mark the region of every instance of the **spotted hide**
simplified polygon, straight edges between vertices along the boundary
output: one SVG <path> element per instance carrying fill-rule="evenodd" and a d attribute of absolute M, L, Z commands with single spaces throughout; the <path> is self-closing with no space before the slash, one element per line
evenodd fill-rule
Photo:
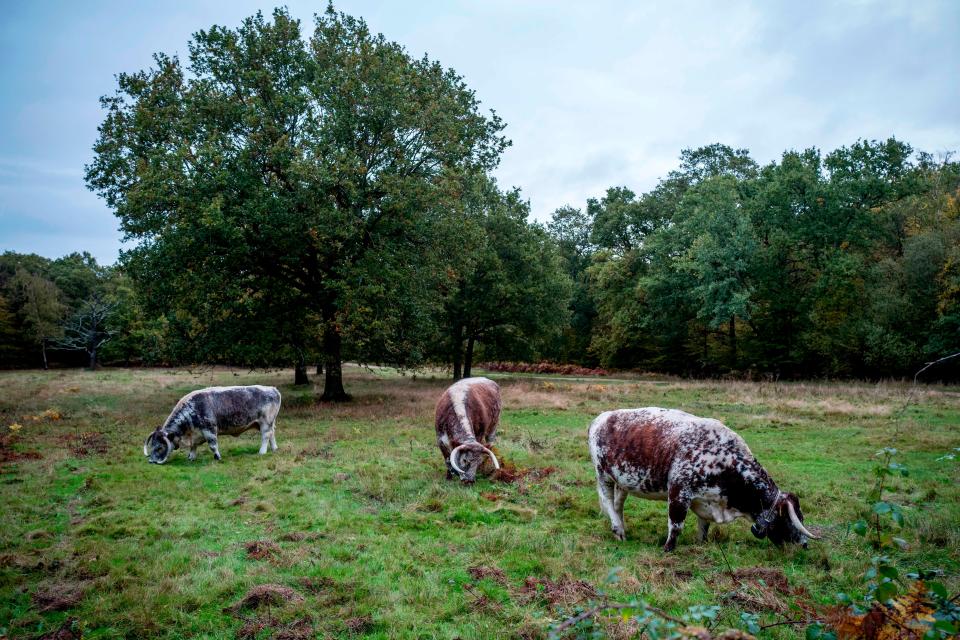
<path fill-rule="evenodd" d="M 151 463 L 161 464 L 167 461 L 174 450 L 186 445 L 190 448 L 189 459 L 196 459 L 196 449 L 202 440 L 206 442 L 217 460 L 221 459 L 218 443 L 218 436 L 224 434 L 237 436 L 250 429 L 258 428 L 261 438 L 260 455 L 265 454 L 269 445 L 274 452 L 277 448 L 275 433 L 276 419 L 280 409 L 281 399 L 279 391 L 273 387 L 255 385 L 251 386 L 211 387 L 188 393 L 178 402 L 165 422 L 148 436 L 144 444 L 144 453 Z"/>
<path fill-rule="evenodd" d="M 495 468 L 499 468 L 499 462 L 488 446 L 494 442 L 501 409 L 501 399 L 499 386 L 491 380 L 481 377 L 462 379 L 450 386 L 441 396 L 436 407 L 436 430 L 437 442 L 447 467 L 447 478 L 452 479 L 455 473 L 463 482 L 473 482 L 484 458 L 489 454 Z"/>
<path fill-rule="evenodd" d="M 588 434 L 589 449 L 596 472 L 601 509 L 609 517 L 614 535 L 621 541 L 625 538 L 623 507 L 628 494 L 668 502 L 668 536 L 663 550 L 670 552 L 674 549 L 688 511 L 692 510 L 698 518 L 700 541 L 705 540 L 711 523 L 728 523 L 739 517 L 747 517 L 754 521 L 752 531 L 757 538 L 767 537 L 777 545 L 788 543 L 806 544 L 808 538 L 816 538 L 802 525 L 803 517 L 797 497 L 781 491 L 763 467 L 758 463 L 742 438 L 717 420 L 699 417 L 677 410 L 650 407 L 646 408 L 609 411 L 601 414 L 591 423 Z"/>

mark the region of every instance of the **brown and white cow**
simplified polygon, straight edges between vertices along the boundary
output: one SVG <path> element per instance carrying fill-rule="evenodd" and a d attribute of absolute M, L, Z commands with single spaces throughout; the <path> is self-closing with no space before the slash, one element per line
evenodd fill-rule
<path fill-rule="evenodd" d="M 803 526 L 803 517 L 797 497 L 781 491 L 763 467 L 758 463 L 742 438 L 717 420 L 699 417 L 677 410 L 650 407 L 646 408 L 609 411 L 601 414 L 591 423 L 588 434 L 589 449 L 596 472 L 601 509 L 609 517 L 614 534 L 620 541 L 625 538 L 623 507 L 628 494 L 668 502 L 668 536 L 663 550 L 670 552 L 674 549 L 688 511 L 692 509 L 698 518 L 700 541 L 705 540 L 711 522 L 728 523 L 739 517 L 747 517 L 754 521 L 751 531 L 758 538 L 767 537 L 778 546 L 788 542 L 805 545 L 808 538 L 818 538 Z"/>
<path fill-rule="evenodd" d="M 436 406 L 436 430 L 437 442 L 447 467 L 447 479 L 453 479 L 454 473 L 465 482 L 472 483 L 484 458 L 489 454 L 495 468 L 499 470 L 499 462 L 488 446 L 494 442 L 501 410 L 501 399 L 499 386 L 493 381 L 483 377 L 472 377 L 458 381 L 445 390 Z"/>

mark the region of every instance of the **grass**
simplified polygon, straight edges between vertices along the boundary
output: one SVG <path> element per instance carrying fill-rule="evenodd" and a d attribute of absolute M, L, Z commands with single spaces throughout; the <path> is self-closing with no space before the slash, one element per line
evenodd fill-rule
<path fill-rule="evenodd" d="M 0 453 L 0 636 L 33 637 L 68 628 L 86 638 L 156 637 L 263 638 L 361 637 L 374 638 L 433 638 L 544 637 L 547 628 L 600 589 L 618 598 L 640 597 L 675 614 L 694 604 L 721 604 L 720 624 L 735 625 L 741 611 L 758 611 L 764 623 L 804 616 L 799 607 L 822 608 L 840 591 L 856 593 L 873 552 L 847 526 L 867 512 L 876 450 L 893 444 L 912 475 L 892 482 L 892 495 L 905 508 L 908 549 L 895 556 L 902 568 L 939 568 L 954 593 L 960 585 L 960 462 L 936 460 L 960 444 L 960 391 L 955 386 L 924 389 L 902 419 L 896 418 L 907 388 L 894 384 L 768 383 L 579 379 L 494 375 L 503 387 L 504 405 L 498 448 L 510 465 L 537 471 L 512 484 L 482 479 L 470 488 L 446 481 L 433 433 L 433 403 L 448 382 L 439 377 L 398 376 L 394 371 L 348 368 L 347 387 L 356 400 L 343 406 L 316 402 L 317 390 L 292 388 L 290 371 L 172 370 L 0 372 Z M 599 509 L 584 435 L 591 417 L 611 407 L 668 406 L 723 420 L 742 435 L 782 488 L 799 493 L 806 517 L 825 537 L 807 549 L 780 550 L 751 536 L 746 520 L 713 529 L 707 544 L 695 543 L 695 519 L 689 518 L 675 555 L 662 554 L 667 511 L 663 503 L 627 500 L 627 541 L 615 542 Z M 221 440 L 222 464 L 204 450 L 193 464 L 181 450 L 164 467 L 146 464 L 141 443 L 184 392 L 207 385 L 254 383 L 277 384 L 284 395 L 277 436 L 280 451 L 260 458 L 255 434 Z M 775 577 L 740 589 L 728 578 L 731 570 Z M 606 617 L 600 621 L 611 637 L 625 637 L 635 629 Z M 767 638 L 802 635 L 802 627 L 781 626 L 764 632 Z M 618 582 L 604 583 L 612 568 L 622 567 Z M 273 591 L 250 593 L 257 585 L 278 585 Z"/>

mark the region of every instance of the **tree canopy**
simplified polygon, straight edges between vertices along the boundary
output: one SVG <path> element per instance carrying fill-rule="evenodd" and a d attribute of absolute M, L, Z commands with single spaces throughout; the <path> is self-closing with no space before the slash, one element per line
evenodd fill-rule
<path fill-rule="evenodd" d="M 364 21 L 329 9 L 317 17 L 313 36 L 304 41 L 298 22 L 278 8 L 269 20 L 259 13 L 234 30 L 217 26 L 194 35 L 185 67 L 177 58 L 157 53 L 153 69 L 120 75 L 117 94 L 102 99 L 107 112 L 86 179 L 115 211 L 126 234 L 140 243 L 122 257 L 125 268 L 144 289 L 151 311 L 165 313 L 197 360 L 227 360 L 263 365 L 282 355 L 303 366 L 307 352 L 322 351 L 326 366 L 325 398 L 344 399 L 340 365 L 345 352 L 356 358 L 404 362 L 414 355 L 410 348 L 428 314 L 418 313 L 444 275 L 444 218 L 460 215 L 459 197 L 464 178 L 494 168 L 507 142 L 500 134 L 503 126 L 496 113 L 482 114 L 477 99 L 458 74 L 426 58 L 414 59 L 400 46 L 370 32 Z"/>

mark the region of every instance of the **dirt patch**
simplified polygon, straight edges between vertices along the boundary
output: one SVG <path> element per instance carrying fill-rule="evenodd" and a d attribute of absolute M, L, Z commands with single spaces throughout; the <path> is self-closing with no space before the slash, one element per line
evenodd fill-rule
<path fill-rule="evenodd" d="M 309 447 L 298 452 L 294 459 L 299 462 L 309 458 L 318 458 L 326 460 L 333 458 L 334 456 L 330 445 L 319 446 Z"/>
<path fill-rule="evenodd" d="M 722 599 L 734 602 L 746 610 L 754 612 L 772 611 L 778 613 L 786 613 L 789 609 L 788 599 L 792 600 L 803 594 L 802 590 L 793 589 L 784 573 L 780 569 L 764 567 L 754 567 L 735 570 L 732 574 L 727 572 L 708 580 L 713 587 L 723 591 Z"/>
<path fill-rule="evenodd" d="M 280 548 L 273 542 L 266 540 L 256 540 L 244 544 L 248 557 L 257 560 L 271 560 L 275 559 L 279 556 Z"/>
<path fill-rule="evenodd" d="M 279 540 L 290 542 L 299 542 L 304 540 L 307 538 L 307 534 L 300 532 L 290 532 L 281 536 Z"/>
<path fill-rule="evenodd" d="M 335 581 L 326 577 L 301 577 L 298 582 L 305 590 L 312 594 L 319 594 L 328 591 L 336 585 Z"/>
<path fill-rule="evenodd" d="M 518 593 L 519 599 L 524 602 L 530 602 L 540 599 L 544 599 L 552 606 L 570 606 L 598 596 L 596 589 L 589 582 L 563 577 L 556 581 L 545 578 L 539 578 L 528 575 Z"/>
<path fill-rule="evenodd" d="M 272 617 L 256 617 L 246 620 L 244 624 L 237 632 L 237 638 L 241 640 L 252 640 L 266 630 L 272 631 L 270 637 L 274 640 L 304 640 L 315 637 L 314 630 L 310 621 L 305 619 L 299 619 L 285 624 Z"/>
<path fill-rule="evenodd" d="M 507 579 L 504 572 L 497 567 L 493 566 L 477 565 L 468 568 L 468 572 L 474 580 L 480 580 L 488 578 L 502 585 L 507 586 Z"/>
<path fill-rule="evenodd" d="M 33 460 L 40 459 L 41 455 L 37 452 L 31 451 L 16 451 L 13 447 L 14 436 L 10 435 L 4 436 L 0 435 L 0 464 L 11 462 L 16 462 L 22 460 Z"/>
<path fill-rule="evenodd" d="M 109 450 L 109 444 L 103 434 L 96 432 L 85 432 L 78 436 L 71 434 L 67 436 L 67 439 L 74 442 L 70 449 L 76 457 L 83 457 L 94 454 L 106 454 Z"/>
<path fill-rule="evenodd" d="M 52 582 L 39 587 L 32 596 L 32 602 L 39 612 L 62 611 L 73 607 L 80 603 L 89 586 L 88 582 Z"/>
<path fill-rule="evenodd" d="M 524 480 L 538 481 L 551 475 L 557 471 L 556 467 L 550 466 L 538 468 L 519 468 L 511 462 L 504 462 L 499 470 L 496 470 L 491 477 L 492 480 L 507 483 L 517 483 Z"/>
<path fill-rule="evenodd" d="M 287 603 L 300 603 L 304 601 L 304 597 L 296 591 L 286 586 L 275 584 L 262 584 L 254 587 L 239 601 L 230 607 L 225 608 L 223 612 L 236 613 L 245 609 L 256 609 L 264 605 L 273 606 L 281 606 Z"/>
<path fill-rule="evenodd" d="M 80 628 L 79 621 L 75 618 L 67 618 L 58 628 L 40 636 L 38 640 L 80 640 L 82 637 L 82 631 Z"/>
<path fill-rule="evenodd" d="M 248 498 L 245 496 L 240 496 L 229 503 L 230 506 L 241 506 L 247 502 Z"/>
<path fill-rule="evenodd" d="M 365 615 L 356 617 L 349 618 L 344 621 L 344 625 L 349 632 L 353 634 L 359 634 L 364 633 L 372 629 L 373 625 L 372 615 Z"/>

